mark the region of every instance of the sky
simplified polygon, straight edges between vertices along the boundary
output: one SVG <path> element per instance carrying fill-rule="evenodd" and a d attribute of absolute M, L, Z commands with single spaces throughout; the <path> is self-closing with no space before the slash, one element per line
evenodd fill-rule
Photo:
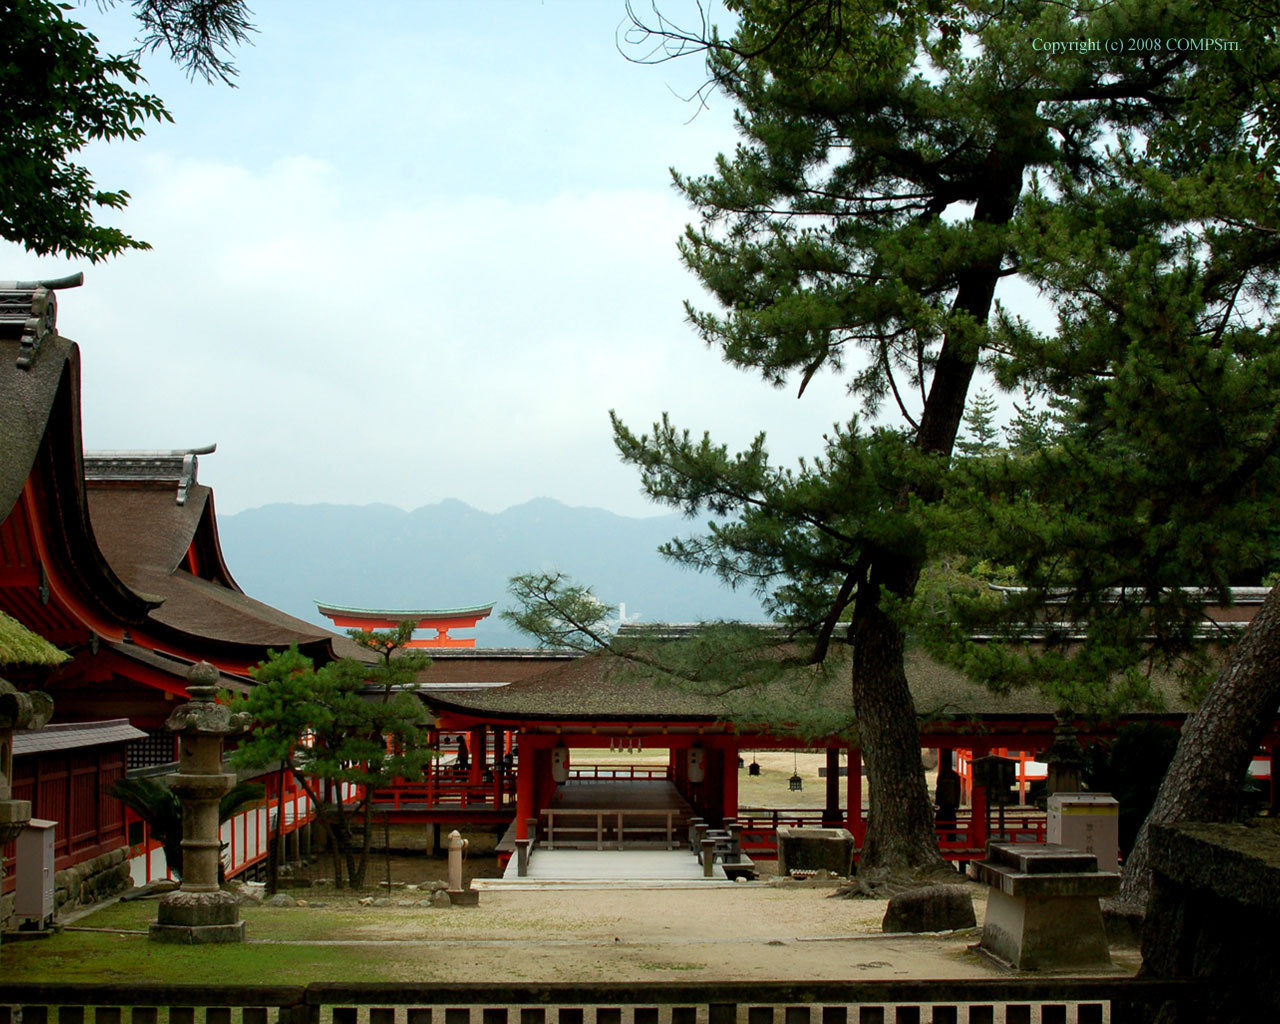
<path fill-rule="evenodd" d="M 800 398 L 722 363 L 685 322 L 683 303 L 713 304 L 679 260 L 676 242 L 694 213 L 671 187 L 669 168 L 702 173 L 735 144 L 731 106 L 713 94 L 706 110 L 687 99 L 704 81 L 698 57 L 647 65 L 629 60 L 622 0 L 350 1 L 276 0 L 256 5 L 253 44 L 238 51 L 236 88 L 193 82 L 157 54 L 143 61 L 149 89 L 164 98 L 176 123 L 150 126 L 143 140 L 89 146 L 82 155 L 100 187 L 130 191 L 130 206 L 100 216 L 155 247 L 96 264 L 38 258 L 0 242 L 0 279 L 30 279 L 84 270 L 85 285 L 59 296 L 59 330 L 82 346 L 83 437 L 86 449 L 171 449 L 217 443 L 218 453 L 201 458 L 200 480 L 213 486 L 221 514 L 278 502 L 398 505 L 407 510 L 453 497 L 492 513 L 540 496 L 636 516 L 665 512 L 644 498 L 636 471 L 618 462 L 607 413 L 643 430 L 668 411 L 677 424 L 741 450 L 762 429 L 782 464 L 817 451 L 824 431 L 853 412 L 841 378 L 819 377 Z M 115 53 L 130 48 L 134 27 L 126 6 L 101 12 L 92 3 L 76 12 Z M 695 5 L 672 0 L 677 15 Z"/>

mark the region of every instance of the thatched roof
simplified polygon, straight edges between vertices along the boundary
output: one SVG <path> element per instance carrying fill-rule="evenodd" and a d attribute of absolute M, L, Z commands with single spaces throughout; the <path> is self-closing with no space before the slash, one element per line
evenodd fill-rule
<path fill-rule="evenodd" d="M 471 690 L 440 688 L 422 696 L 435 710 L 506 720 L 541 721 L 606 721 L 653 722 L 684 721 L 791 722 L 805 735 L 822 735 L 824 726 L 839 731 L 851 724 L 851 679 L 847 651 L 835 652 L 824 670 L 797 666 L 759 684 L 740 687 L 711 684 L 693 688 L 604 652 L 593 653 L 503 686 Z M 907 653 L 905 668 L 915 707 L 927 725 L 963 721 L 1020 720 L 1052 723 L 1060 703 L 1033 687 L 999 695 L 917 649 Z M 1172 675 L 1162 673 L 1151 681 L 1164 706 L 1156 715 L 1182 717 L 1191 710 Z M 1124 717 L 1143 717 L 1142 711 Z"/>

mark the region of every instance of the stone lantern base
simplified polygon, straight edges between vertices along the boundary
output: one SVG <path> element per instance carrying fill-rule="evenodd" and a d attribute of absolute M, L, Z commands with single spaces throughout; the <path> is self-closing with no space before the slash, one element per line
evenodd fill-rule
<path fill-rule="evenodd" d="M 149 938 L 154 941 L 177 944 L 242 943 L 245 938 L 245 922 L 239 919 L 239 903 L 236 896 L 225 891 L 193 892 L 179 890 L 168 894 L 159 903 L 157 921 L 150 926 Z"/>

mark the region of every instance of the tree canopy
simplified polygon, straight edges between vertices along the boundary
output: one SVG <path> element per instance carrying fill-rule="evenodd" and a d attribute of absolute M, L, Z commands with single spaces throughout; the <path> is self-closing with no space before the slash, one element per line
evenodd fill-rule
<path fill-rule="evenodd" d="M 704 53 L 711 86 L 735 103 L 741 143 L 707 175 L 673 179 L 700 217 L 681 242 L 683 260 L 716 301 L 714 310 L 688 306 L 690 324 L 731 363 L 801 395 L 817 373 L 845 373 L 854 410 L 824 437 L 819 455 L 791 470 L 771 464 L 763 435 L 739 454 L 663 419 L 643 434 L 614 418 L 615 443 L 656 500 L 718 517 L 705 538 L 668 545 L 670 557 L 764 592 L 778 615 L 813 638 L 817 660 L 837 641 L 852 646 L 852 703 L 872 790 L 863 863 L 934 864 L 938 857 L 902 654 L 911 632 L 925 625 L 912 600 L 929 557 L 980 534 L 997 563 L 1015 565 L 1037 595 L 1067 585 L 1080 621 L 1098 621 L 1095 661 L 1059 664 L 1069 698 L 1094 692 L 1069 680 L 1105 680 L 1142 658 L 1134 626 L 1165 606 L 1164 639 L 1185 639 L 1196 613 L 1175 587 L 1189 582 L 1219 588 L 1258 555 L 1248 520 L 1268 508 L 1276 397 L 1270 316 L 1274 287 L 1275 22 L 1242 5 L 1207 9 L 1187 2 L 882 4 L 805 0 L 787 4 L 742 0 L 733 34 L 682 33 L 668 20 L 649 27 L 650 37 Z M 985 364 L 1003 385 L 1071 406 L 1070 443 L 1041 448 L 1033 430 L 1022 439 L 1035 458 L 957 460 L 955 446 L 975 372 Z M 1057 317 L 1052 329 L 1034 328 L 996 300 L 1002 282 L 1017 277 L 1035 287 Z M 999 685 L 1032 677 L 960 643 L 965 667 Z M 1140 610 L 1123 621 L 1103 612 L 1118 584 L 1135 586 Z M 1044 41 L 1121 40 L 1096 52 L 1046 53 Z"/>
<path fill-rule="evenodd" d="M 103 55 L 97 37 L 70 16 L 69 6 L 48 0 L 16 0 L 0 9 L 0 165 L 0 236 L 37 254 L 87 258 L 95 262 L 131 249 L 149 249 L 148 243 L 96 221 L 103 211 L 123 208 L 131 197 L 124 189 L 100 189 L 78 155 L 90 142 L 140 139 L 148 123 L 173 120 L 160 97 L 144 92 L 138 59 L 143 51 L 164 50 L 193 75 L 229 82 L 236 72 L 226 55 L 230 47 L 245 42 L 251 29 L 243 0 L 135 0 L 131 7 L 144 33 L 132 55 Z"/>

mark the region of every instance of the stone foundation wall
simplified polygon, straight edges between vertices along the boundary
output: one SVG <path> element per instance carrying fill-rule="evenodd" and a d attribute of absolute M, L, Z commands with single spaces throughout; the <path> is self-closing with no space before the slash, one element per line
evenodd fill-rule
<path fill-rule="evenodd" d="M 129 851 L 128 846 L 123 846 L 55 874 L 55 903 L 59 912 L 83 905 L 94 904 L 131 887 L 133 883 L 130 876 Z"/>
<path fill-rule="evenodd" d="M 1248 824 L 1184 824 L 1155 826 L 1151 838 L 1152 889 L 1143 931 L 1141 976 L 1169 979 L 1195 979 L 1211 994 L 1215 1016 L 1206 1018 L 1202 1007 L 1182 1007 L 1171 1003 L 1146 1018 L 1164 1024 L 1202 1024 L 1207 1018 L 1218 1024 L 1251 1024 L 1280 1020 L 1280 980 L 1276 975 L 1275 937 L 1280 928 L 1280 820 L 1260 819 Z"/>

